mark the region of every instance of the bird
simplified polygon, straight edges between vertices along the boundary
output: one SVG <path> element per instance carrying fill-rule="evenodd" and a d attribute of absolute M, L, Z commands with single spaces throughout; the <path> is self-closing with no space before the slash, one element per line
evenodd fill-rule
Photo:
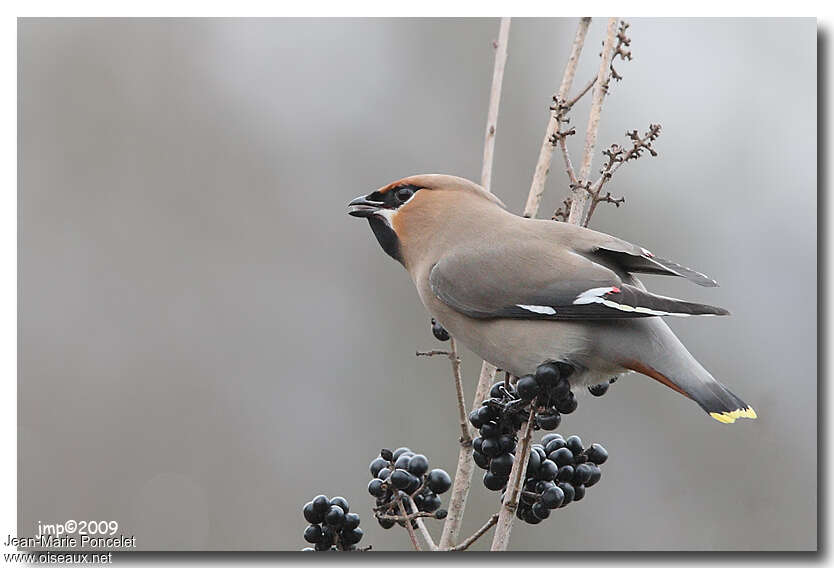
<path fill-rule="evenodd" d="M 601 384 L 617 375 L 634 371 L 657 381 L 694 401 L 710 416 L 721 423 L 733 423 L 740 418 L 756 419 L 756 411 L 717 380 L 693 357 L 663 319 L 668 316 L 728 316 L 726 309 L 650 293 L 634 273 L 679 276 L 704 287 L 717 287 L 717 282 L 704 274 L 659 257 L 647 249 L 607 234 L 569 223 L 520 216 L 510 212 L 499 198 L 466 178 L 442 174 L 424 174 L 405 177 L 349 202 L 348 215 L 366 219 L 381 248 L 407 270 L 426 309 L 452 336 L 483 359 L 518 378 L 532 372 L 543 362 L 560 362 L 574 367 L 569 379 L 572 389 Z"/>

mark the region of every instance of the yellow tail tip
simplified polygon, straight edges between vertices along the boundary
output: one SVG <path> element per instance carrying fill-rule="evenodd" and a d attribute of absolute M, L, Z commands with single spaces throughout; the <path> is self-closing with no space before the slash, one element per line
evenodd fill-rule
<path fill-rule="evenodd" d="M 754 409 L 748 406 L 747 408 L 734 410 L 727 412 L 711 412 L 709 416 L 720 422 L 727 424 L 732 424 L 739 418 L 757 419 L 757 415 Z"/>

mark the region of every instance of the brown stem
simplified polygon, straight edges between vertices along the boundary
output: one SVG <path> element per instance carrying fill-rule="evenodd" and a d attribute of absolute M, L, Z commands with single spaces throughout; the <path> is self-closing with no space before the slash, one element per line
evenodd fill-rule
<path fill-rule="evenodd" d="M 560 129 L 559 112 L 558 108 L 554 107 L 551 111 L 544 138 L 542 143 L 526 205 L 523 213 L 525 217 L 535 217 L 538 211 L 544 191 L 546 179 L 548 175 L 554 149 L 552 142 L 553 136 Z M 583 16 L 580 20 L 572 46 L 570 54 L 557 95 L 557 100 L 564 100 L 569 92 L 574 79 L 579 58 L 584 44 L 591 18 Z"/>
<path fill-rule="evenodd" d="M 596 83 L 595 83 L 586 134 L 583 158 L 579 174 L 579 184 L 573 187 L 572 200 L 568 222 L 580 225 L 584 225 L 589 206 L 589 194 L 585 189 L 579 186 L 589 178 L 598 132 L 604 98 L 610 75 L 611 69 L 610 65 L 617 36 L 617 18 L 613 17 L 608 19 L 606 38 L 604 44 Z"/>
<path fill-rule="evenodd" d="M 500 22 L 498 40 L 493 43 L 495 50 L 495 57 L 487 120 L 481 178 L 481 186 L 490 191 L 493 161 L 498 114 L 502 88 L 504 72 L 507 56 L 508 40 L 511 18 L 502 18 Z"/>
<path fill-rule="evenodd" d="M 499 515 L 491 549 L 493 551 L 505 551 L 508 547 L 511 530 L 520 494 L 524 483 L 532 438 L 533 428 L 533 419 L 536 405 L 532 405 L 527 420 L 523 425 L 520 434 L 520 440 L 515 454 L 516 458 L 514 462 Z"/>
<path fill-rule="evenodd" d="M 406 528 L 413 547 L 416 551 L 423 551 L 417 539 L 416 534 L 410 520 L 406 520 L 404 523 L 405 527 Z M 398 507 L 400 511 L 402 517 L 407 518 L 408 515 L 401 499 L 398 502 Z"/>
<path fill-rule="evenodd" d="M 431 515 L 421 515 L 415 518 L 415 522 L 419 529 L 424 540 L 431 551 L 437 551 L 438 547 L 435 543 L 423 520 L 423 516 L 434 516 L 430 514 Z M 417 507 L 412 497 L 410 495 L 408 498 L 413 511 L 417 511 Z"/>
<path fill-rule="evenodd" d="M 474 533 L 458 545 L 450 549 L 450 551 L 463 551 L 467 549 L 492 527 L 497 523 L 499 516 L 497 512 L 490 517 L 487 522 Z"/>

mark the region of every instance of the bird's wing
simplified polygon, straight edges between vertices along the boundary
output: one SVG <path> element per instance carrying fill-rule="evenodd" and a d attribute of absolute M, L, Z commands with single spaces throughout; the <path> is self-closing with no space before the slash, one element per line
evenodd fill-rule
<path fill-rule="evenodd" d="M 727 311 L 716 307 L 655 295 L 626 282 L 612 269 L 584 254 L 561 247 L 554 247 L 540 240 L 515 242 L 475 253 L 461 249 L 451 251 L 432 267 L 429 277 L 431 289 L 440 300 L 454 309 L 473 318 L 511 318 L 565 320 L 591 320 L 676 315 L 726 315 Z"/>
<path fill-rule="evenodd" d="M 606 234 L 585 229 L 578 250 L 601 263 L 612 266 L 615 270 L 620 269 L 625 272 L 647 273 L 683 277 L 699 285 L 707 287 L 715 287 L 719 284 L 713 279 L 704 274 L 671 261 L 656 256 L 649 250 Z"/>

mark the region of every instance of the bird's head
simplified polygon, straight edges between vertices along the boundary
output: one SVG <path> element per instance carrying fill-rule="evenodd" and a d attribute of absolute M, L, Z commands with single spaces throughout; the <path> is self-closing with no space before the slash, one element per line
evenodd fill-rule
<path fill-rule="evenodd" d="M 387 254 L 405 265 L 403 247 L 415 249 L 429 241 L 452 237 L 447 234 L 450 227 L 476 215 L 479 208 L 505 208 L 501 201 L 478 185 L 464 178 L 440 174 L 425 174 L 407 177 L 386 185 L 367 195 L 359 197 L 350 202 L 348 212 L 351 216 L 367 218 L 378 241 Z"/>

